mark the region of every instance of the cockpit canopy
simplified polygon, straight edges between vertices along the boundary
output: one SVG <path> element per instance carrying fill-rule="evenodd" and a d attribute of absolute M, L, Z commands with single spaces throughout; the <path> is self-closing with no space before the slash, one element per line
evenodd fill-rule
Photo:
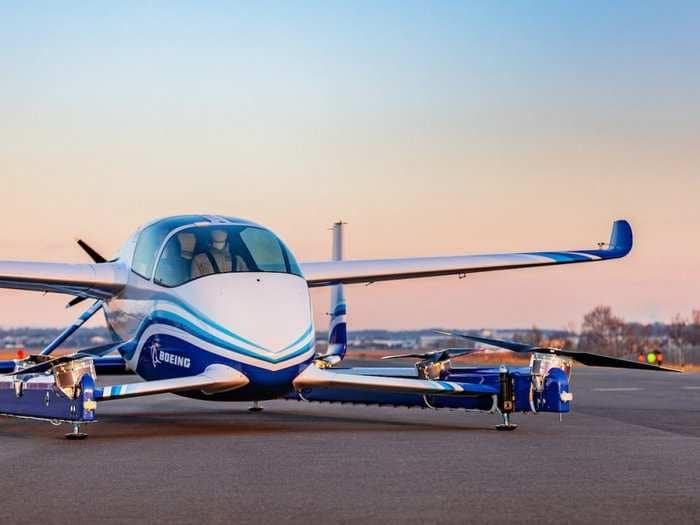
<path fill-rule="evenodd" d="M 289 273 L 301 276 L 301 271 L 293 256 L 281 241 L 270 231 L 245 221 L 229 220 L 210 221 L 198 216 L 181 216 L 157 222 L 145 228 L 138 239 L 132 262 L 132 270 L 148 280 L 153 273 L 154 282 L 167 287 L 175 287 L 201 277 L 217 273 L 246 272 L 266 272 Z"/>

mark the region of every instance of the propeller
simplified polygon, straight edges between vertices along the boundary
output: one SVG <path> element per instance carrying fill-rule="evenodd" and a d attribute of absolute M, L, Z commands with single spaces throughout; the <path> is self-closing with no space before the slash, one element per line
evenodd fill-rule
<path fill-rule="evenodd" d="M 107 259 L 98 252 L 84 241 L 81 239 L 77 239 L 77 243 L 90 257 L 95 263 L 102 263 L 107 262 Z"/>
<path fill-rule="evenodd" d="M 81 296 L 77 296 L 67 303 L 65 308 L 70 308 L 79 304 L 88 298 L 86 297 Z"/>
<path fill-rule="evenodd" d="M 449 360 L 450 359 L 478 351 L 476 348 L 448 348 L 422 353 L 413 353 L 384 356 L 380 359 L 386 360 L 387 359 L 414 358 L 419 359 L 425 362 L 433 363 L 437 363 Z"/>
<path fill-rule="evenodd" d="M 436 333 L 453 337 L 460 338 L 493 346 L 519 353 L 529 353 L 533 352 L 546 353 L 567 357 L 588 366 L 610 367 L 614 368 L 637 369 L 676 372 L 682 372 L 673 368 L 663 367 L 646 363 L 638 362 L 587 352 L 580 352 L 548 347 L 543 347 L 517 342 L 486 338 L 457 333 L 441 331 L 436 331 Z"/>
<path fill-rule="evenodd" d="M 31 356 L 28 361 L 38 363 L 6 375 L 14 375 L 35 374 L 42 373 L 50 369 L 55 365 L 87 357 L 99 357 L 107 354 L 116 349 L 123 341 L 80 350 L 72 354 L 62 356 L 55 358 L 50 358 L 47 356 Z"/>
<path fill-rule="evenodd" d="M 107 259 L 103 256 L 87 243 L 81 239 L 77 239 L 76 241 L 79 246 L 83 249 L 94 262 L 98 264 L 107 262 Z M 84 301 L 88 297 L 77 296 L 67 303 L 66 308 L 70 308 Z"/>

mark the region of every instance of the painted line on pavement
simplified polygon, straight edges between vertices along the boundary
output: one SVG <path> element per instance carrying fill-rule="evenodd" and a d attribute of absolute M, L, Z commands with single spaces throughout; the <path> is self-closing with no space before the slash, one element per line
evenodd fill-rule
<path fill-rule="evenodd" d="M 613 388 L 595 388 L 591 389 L 594 391 L 601 392 L 627 392 L 638 391 L 642 390 L 641 388 L 637 387 L 617 387 Z"/>

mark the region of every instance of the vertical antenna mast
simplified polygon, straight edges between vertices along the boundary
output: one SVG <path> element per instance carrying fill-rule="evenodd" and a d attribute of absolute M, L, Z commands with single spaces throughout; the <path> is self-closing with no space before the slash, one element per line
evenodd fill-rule
<path fill-rule="evenodd" d="M 346 307 L 343 284 L 331 285 L 330 321 L 329 330 L 327 356 L 335 356 L 329 362 L 337 360 L 337 362 L 343 359 L 347 348 Z M 343 225 L 347 223 L 339 221 L 333 224 L 333 233 L 332 260 L 337 261 L 342 261 L 344 256 L 343 241 Z"/>

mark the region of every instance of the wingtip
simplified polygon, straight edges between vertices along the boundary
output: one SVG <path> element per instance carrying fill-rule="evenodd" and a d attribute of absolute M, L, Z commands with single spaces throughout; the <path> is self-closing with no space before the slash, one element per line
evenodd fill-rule
<path fill-rule="evenodd" d="M 617 256 L 623 256 L 628 254 L 631 250 L 633 246 L 633 231 L 629 222 L 623 218 L 618 220 L 614 221 L 609 244 L 609 250 L 614 251 Z"/>

